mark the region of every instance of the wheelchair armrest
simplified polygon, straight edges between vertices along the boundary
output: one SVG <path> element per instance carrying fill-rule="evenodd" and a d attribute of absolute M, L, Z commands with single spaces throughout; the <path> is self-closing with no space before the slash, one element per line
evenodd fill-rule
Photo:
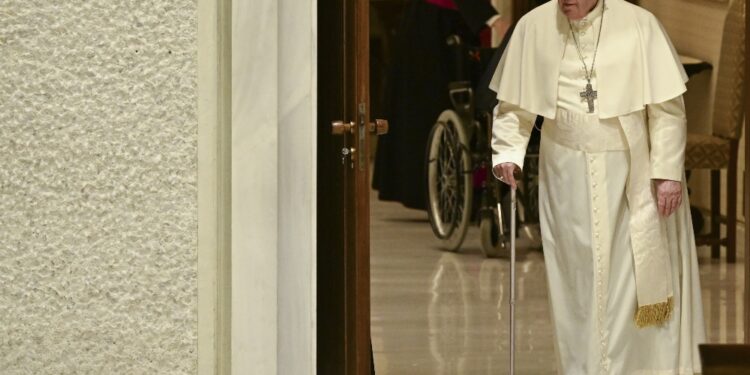
<path fill-rule="evenodd" d="M 449 83 L 449 96 L 454 108 L 459 111 L 465 113 L 472 113 L 473 99 L 473 90 L 469 81 L 457 81 Z"/>

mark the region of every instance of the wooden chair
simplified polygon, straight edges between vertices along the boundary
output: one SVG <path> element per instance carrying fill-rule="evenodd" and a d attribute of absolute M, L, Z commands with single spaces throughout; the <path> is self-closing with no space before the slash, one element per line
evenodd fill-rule
<path fill-rule="evenodd" d="M 737 209 L 738 147 L 743 123 L 744 97 L 745 25 L 745 0 L 733 0 L 727 14 L 723 32 L 714 103 L 714 109 L 712 123 L 712 134 L 687 133 L 685 170 L 704 169 L 711 169 L 711 224 L 710 233 L 706 235 L 696 235 L 696 244 L 701 245 L 711 245 L 713 258 L 720 258 L 720 246 L 725 246 L 727 250 L 727 262 L 732 263 L 736 262 L 737 232 Z M 727 169 L 726 190 L 727 204 L 726 217 L 721 216 L 720 191 L 721 183 L 720 178 L 722 169 Z M 726 237 L 720 237 L 721 222 L 727 226 Z"/>

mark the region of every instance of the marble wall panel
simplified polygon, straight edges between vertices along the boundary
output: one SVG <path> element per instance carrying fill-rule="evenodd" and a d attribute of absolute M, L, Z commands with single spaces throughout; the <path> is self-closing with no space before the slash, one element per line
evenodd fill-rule
<path fill-rule="evenodd" d="M 315 372 L 315 238 L 316 88 L 316 2 L 312 0 L 300 1 L 281 1 L 261 0 L 252 2 L 233 2 L 232 63 L 232 148 L 233 200 L 232 204 L 233 340 L 233 374 L 310 374 Z"/>
<path fill-rule="evenodd" d="M 278 246 L 278 151 L 278 2 L 274 0 L 232 1 L 232 374 L 277 374 L 277 268 Z"/>
<path fill-rule="evenodd" d="M 317 106 L 317 21 L 317 0 L 280 0 L 279 5 L 279 103 L 279 300 L 279 326 L 278 335 L 279 353 L 278 368 L 279 374 L 305 374 L 314 373 L 316 332 L 315 328 L 316 278 L 316 218 Z"/>

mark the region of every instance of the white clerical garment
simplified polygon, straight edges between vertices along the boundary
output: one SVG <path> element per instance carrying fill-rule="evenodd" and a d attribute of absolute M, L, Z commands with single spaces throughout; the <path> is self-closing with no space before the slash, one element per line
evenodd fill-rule
<path fill-rule="evenodd" d="M 656 19 L 648 12 L 621 0 L 601 0 L 584 19 L 569 24 L 554 0 L 541 6 L 520 20 L 491 85 L 500 99 L 493 128 L 493 165 L 511 161 L 521 167 L 536 113 L 544 116 L 539 159 L 539 202 L 541 226 L 560 372 L 566 375 L 589 374 L 692 374 L 700 371 L 697 345 L 705 340 L 697 260 L 683 170 L 686 129 L 683 98 L 685 76 L 671 45 Z M 651 179 L 677 180 L 683 182 L 683 202 L 676 212 L 667 218 L 658 217 Z M 597 61 L 591 83 L 598 96 L 594 103 L 594 113 L 587 113 L 590 107 L 581 94 L 588 81 L 571 33 L 576 32 L 585 63 L 591 68 L 600 25 L 604 21 Z"/>

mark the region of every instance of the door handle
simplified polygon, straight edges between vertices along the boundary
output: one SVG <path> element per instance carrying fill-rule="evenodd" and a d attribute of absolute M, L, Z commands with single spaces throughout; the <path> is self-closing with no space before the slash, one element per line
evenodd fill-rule
<path fill-rule="evenodd" d="M 387 120 L 381 119 L 377 119 L 373 122 L 370 122 L 370 133 L 378 135 L 383 135 L 388 133 L 389 128 L 389 124 Z"/>
<path fill-rule="evenodd" d="M 334 121 L 332 124 L 332 135 L 342 135 L 346 133 L 354 133 L 355 126 L 355 122 Z"/>
<path fill-rule="evenodd" d="M 388 121 L 383 119 L 378 119 L 367 124 L 365 120 L 364 104 L 360 104 L 359 120 L 358 124 L 352 121 L 348 122 L 340 120 L 331 122 L 331 131 L 333 135 L 340 135 L 344 136 L 348 134 L 354 134 L 358 132 L 359 137 L 357 138 L 359 142 L 358 147 L 361 151 L 365 149 L 365 144 L 366 132 L 376 135 L 383 135 L 388 133 L 389 127 Z M 342 150 L 341 154 L 342 160 L 342 164 L 344 164 L 348 157 L 350 161 L 350 167 L 354 169 L 355 161 L 355 148 L 346 146 Z M 366 154 L 362 151 L 356 153 L 360 170 L 364 170 L 366 161 Z M 348 142 L 349 137 L 345 137 L 345 146 Z"/>
<path fill-rule="evenodd" d="M 332 124 L 332 134 L 337 135 L 341 135 L 347 133 L 353 133 L 355 128 L 355 122 L 334 121 Z M 372 134 L 381 135 L 387 134 L 389 129 L 389 124 L 387 120 L 381 119 L 377 119 L 373 122 L 370 122 L 369 126 L 369 130 Z"/>

